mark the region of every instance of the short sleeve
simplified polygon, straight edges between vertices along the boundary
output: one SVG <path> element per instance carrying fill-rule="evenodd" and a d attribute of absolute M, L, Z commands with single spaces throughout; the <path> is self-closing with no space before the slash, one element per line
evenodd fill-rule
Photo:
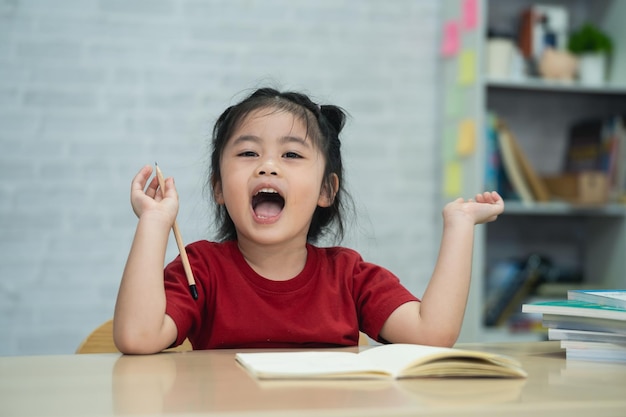
<path fill-rule="evenodd" d="M 379 342 L 385 342 L 380 336 L 380 331 L 388 318 L 399 306 L 412 301 L 419 301 L 419 299 L 403 286 L 398 277 L 386 269 L 377 265 L 363 261 L 359 256 L 355 263 L 353 279 L 354 280 L 353 293 L 361 330 Z"/>

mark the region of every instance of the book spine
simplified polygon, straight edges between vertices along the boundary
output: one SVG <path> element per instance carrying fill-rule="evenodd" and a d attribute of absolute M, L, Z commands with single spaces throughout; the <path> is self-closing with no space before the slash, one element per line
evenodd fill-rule
<path fill-rule="evenodd" d="M 500 156 L 498 148 L 498 143 L 496 125 L 496 116 L 490 113 L 487 117 L 486 132 L 485 130 L 486 140 L 486 156 L 485 179 L 485 190 L 494 190 L 503 195 L 500 180 L 500 175 L 501 165 Z"/>
<path fill-rule="evenodd" d="M 507 177 L 520 200 L 524 203 L 532 203 L 534 198 L 523 172 L 519 164 L 510 134 L 502 122 L 503 121 L 498 121 L 498 144 L 500 151 L 503 166 Z"/>

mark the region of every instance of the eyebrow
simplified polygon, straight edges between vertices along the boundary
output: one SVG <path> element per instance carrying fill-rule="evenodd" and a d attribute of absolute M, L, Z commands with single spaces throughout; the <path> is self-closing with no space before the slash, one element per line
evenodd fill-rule
<path fill-rule="evenodd" d="M 298 143 L 306 147 L 310 147 L 309 141 L 307 141 L 301 137 L 291 136 L 284 136 L 279 139 L 280 144 L 293 143 Z M 253 135 L 243 135 L 238 137 L 233 141 L 233 145 L 239 145 L 237 144 L 248 142 L 259 143 L 262 141 L 260 137 Z"/>

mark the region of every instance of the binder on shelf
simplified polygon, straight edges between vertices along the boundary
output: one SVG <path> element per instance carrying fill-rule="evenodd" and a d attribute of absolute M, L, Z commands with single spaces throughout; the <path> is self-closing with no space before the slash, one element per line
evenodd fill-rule
<path fill-rule="evenodd" d="M 605 137 L 604 132 L 605 128 L 603 119 L 594 119 L 592 120 L 587 120 L 576 123 L 570 128 L 565 157 L 564 170 L 569 173 L 577 173 L 589 171 L 607 171 L 609 145 L 604 141 Z"/>
<path fill-rule="evenodd" d="M 608 123 L 607 134 L 609 138 L 608 140 L 611 144 L 611 156 L 609 160 L 609 186 L 611 197 L 616 200 L 624 199 L 626 195 L 626 115 L 612 117 Z"/>
<path fill-rule="evenodd" d="M 546 202 L 550 200 L 550 193 L 546 185 L 536 172 L 512 132 L 504 125 L 502 128 L 506 134 L 510 135 L 510 140 L 519 165 L 536 201 L 541 202 Z"/>
<path fill-rule="evenodd" d="M 495 122 L 496 126 L 497 141 L 502 159 L 502 165 L 509 180 L 513 188 L 518 195 L 521 201 L 525 203 L 540 202 L 545 202 L 550 200 L 550 193 L 544 181 L 537 173 L 514 135 L 505 122 L 500 119 Z"/>
<path fill-rule="evenodd" d="M 544 277 L 550 265 L 546 259 L 536 254 L 531 254 L 527 259 L 519 263 L 517 267 L 510 268 L 507 273 L 511 275 L 503 279 L 492 288 L 485 304 L 484 319 L 485 325 L 490 326 L 499 326 L 504 325 L 513 314 L 519 312 L 523 303 L 539 284 Z"/>
<path fill-rule="evenodd" d="M 610 198 L 614 200 L 623 200 L 626 193 L 626 134 L 623 115 L 606 118 L 586 119 L 574 123 L 569 130 L 563 164 L 563 174 L 544 179 L 550 190 L 553 194 L 575 204 L 605 204 Z"/>
<path fill-rule="evenodd" d="M 514 190 L 522 202 L 528 204 L 534 202 L 533 194 L 521 168 L 519 161 L 516 155 L 516 148 L 513 144 L 513 139 L 504 126 L 503 122 L 498 120 L 497 130 L 498 144 L 502 161 L 503 168 Z"/>
<path fill-rule="evenodd" d="M 497 116 L 491 112 L 486 115 L 486 151 L 485 190 L 495 190 L 498 192 L 504 197 L 506 193 L 504 191 L 506 180 L 502 171 L 502 166 L 498 143 L 497 120 Z"/>

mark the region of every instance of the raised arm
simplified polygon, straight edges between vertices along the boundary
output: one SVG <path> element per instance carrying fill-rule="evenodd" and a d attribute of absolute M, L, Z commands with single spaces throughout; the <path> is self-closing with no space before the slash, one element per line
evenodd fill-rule
<path fill-rule="evenodd" d="M 461 198 L 447 204 L 443 211 L 443 232 L 439 254 L 433 274 L 420 303 L 412 302 L 400 306 L 390 316 L 381 330 L 381 336 L 393 343 L 414 343 L 445 346 L 452 346 L 456 341 L 460 332 L 469 293 L 475 225 L 495 220 L 504 210 L 504 202 L 497 192 L 486 192 L 466 201 Z"/>
<path fill-rule="evenodd" d="M 159 190 L 156 176 L 147 184 L 152 172 L 152 167 L 146 164 L 134 178 L 131 185 L 131 204 L 135 213 L 139 218 L 134 238 L 121 281 L 114 313 L 114 340 L 117 347 L 122 353 L 137 354 L 156 353 L 168 347 L 175 341 L 177 334 L 176 326 L 171 318 L 165 314 L 166 303 L 163 279 L 163 270 L 168 239 L 170 232 L 178 211 L 178 198 L 173 179 L 169 178 L 165 181 L 165 190 Z"/>

